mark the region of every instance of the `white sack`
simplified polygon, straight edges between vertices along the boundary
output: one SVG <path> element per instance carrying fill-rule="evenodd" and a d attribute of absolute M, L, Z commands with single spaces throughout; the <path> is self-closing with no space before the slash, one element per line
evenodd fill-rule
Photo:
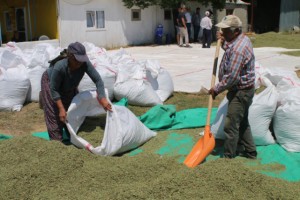
<path fill-rule="evenodd" d="M 216 116 L 213 123 L 211 125 L 211 132 L 214 134 L 215 138 L 220 139 L 225 139 L 224 128 L 225 120 L 228 108 L 228 100 L 226 95 L 220 104 L 218 108 Z M 203 131 L 199 133 L 201 134 L 200 135 L 204 136 L 204 131 Z"/>
<path fill-rule="evenodd" d="M 85 92 L 81 92 L 74 97 L 69 107 L 67 116 L 68 120 L 69 123 L 75 132 L 77 132 L 78 131 L 86 116 L 95 116 L 107 113 L 105 111 L 99 103 L 97 99 L 97 95 L 96 91 L 83 91 Z"/>
<path fill-rule="evenodd" d="M 96 99 L 96 92 L 92 92 L 86 91 L 75 96 L 68 111 L 68 122 L 67 127 L 70 132 L 71 136 L 71 142 L 75 145 L 80 148 L 85 148 L 91 152 L 98 155 L 110 156 L 131 150 L 141 145 L 153 137 L 156 136 L 156 132 L 149 130 L 145 125 L 141 123 L 138 119 L 130 110 L 125 107 L 121 106 L 112 106 L 113 112 L 108 112 L 106 116 L 106 124 L 103 139 L 100 146 L 94 147 L 87 141 L 76 134 L 76 133 L 87 115 L 94 114 L 100 114 L 104 112 L 103 108 L 99 104 Z"/>
<path fill-rule="evenodd" d="M 26 68 L 22 65 L 18 65 L 17 67 L 13 67 L 6 70 L 5 69 L 0 67 L 0 111 L 19 111 L 21 110 L 26 99 L 27 93 L 29 89 L 30 85 L 30 81 L 27 75 Z"/>
<path fill-rule="evenodd" d="M 299 80 L 296 73 L 293 71 L 283 69 L 279 68 L 268 68 L 268 70 L 265 74 L 264 76 L 268 78 L 275 86 L 283 79 Z"/>
<path fill-rule="evenodd" d="M 147 81 L 146 70 L 144 62 L 138 62 L 125 65 L 119 65 L 119 68 L 116 82 L 114 86 L 114 95 L 117 100 L 119 100 L 123 98 L 127 98 L 130 105 L 147 106 L 154 106 L 158 104 L 163 104 L 163 103 L 152 87 L 149 81 Z"/>
<path fill-rule="evenodd" d="M 115 84 L 114 89 L 114 95 L 117 100 L 121 100 L 123 98 L 127 98 L 128 100 L 128 104 L 132 105 L 143 106 L 154 106 L 159 104 L 163 104 L 163 103 L 159 97 L 153 89 L 151 85 L 148 81 L 140 80 L 136 80 L 132 79 L 122 83 Z"/>
<path fill-rule="evenodd" d="M 163 102 L 166 100 L 173 94 L 174 90 L 174 85 L 173 80 L 171 76 L 167 70 L 163 69 L 162 68 L 160 72 L 158 75 L 157 79 L 158 85 L 158 89 L 156 90 L 155 91 L 159 97 L 162 102 Z"/>
<path fill-rule="evenodd" d="M 27 69 L 27 71 L 30 81 L 30 87 L 27 96 L 27 101 L 30 102 L 38 102 L 39 100 L 39 93 L 41 90 L 41 79 L 42 75 L 46 70 L 46 68 L 44 68 L 41 66 L 35 66 L 37 67 Z"/>
<path fill-rule="evenodd" d="M 1 67 L 7 70 L 7 69 L 15 67 L 22 64 L 25 65 L 25 62 L 20 55 L 15 54 L 15 53 L 8 50 L 3 50 L 0 56 L 0 67 Z"/>
<path fill-rule="evenodd" d="M 262 85 L 265 86 L 267 85 L 264 85 L 263 78 L 267 73 L 269 73 L 268 69 L 264 68 L 259 62 L 255 61 L 255 89 L 257 89 L 261 87 Z"/>
<path fill-rule="evenodd" d="M 275 134 L 277 141 L 282 147 L 288 151 L 293 152 L 300 152 L 300 95 L 300 90 L 299 86 L 288 90 L 285 96 L 279 97 L 281 98 L 280 105 L 277 109 L 274 117 L 274 121 L 273 126 Z M 279 94 L 282 95 L 283 93 Z"/>
<path fill-rule="evenodd" d="M 251 105 L 249 109 L 249 113 L 248 117 L 250 126 L 254 141 L 256 145 L 267 145 L 276 143 L 269 129 L 272 119 L 276 110 L 278 97 L 278 94 L 275 87 L 268 79 L 264 78 L 263 79 L 264 85 L 268 85 L 266 89 L 260 93 L 254 96 L 252 105 Z"/>
<path fill-rule="evenodd" d="M 228 100 L 225 95 L 225 97 L 220 104 L 217 111 L 217 114 L 213 123 L 211 126 L 211 132 L 214 134 L 215 138 L 221 139 L 225 139 L 224 129 L 226 114 L 227 116 L 228 104 Z"/>
<path fill-rule="evenodd" d="M 101 65 L 96 63 L 95 66 L 96 71 L 99 73 L 104 84 L 104 86 L 108 91 L 109 98 L 111 101 L 114 97 L 113 92 L 114 94 L 114 86 L 116 79 L 116 72 L 112 69 L 109 68 L 109 67 Z M 95 84 L 87 74 L 85 74 L 80 82 L 79 87 L 78 85 L 79 92 L 91 90 L 96 90 L 96 86 Z"/>
<path fill-rule="evenodd" d="M 147 75 L 147 80 L 151 85 L 153 89 L 156 93 L 162 102 L 163 102 L 166 100 L 173 94 L 174 90 L 174 86 L 172 78 L 168 72 L 168 71 L 162 68 L 160 70 L 159 68 L 158 74 L 155 76 L 152 75 L 154 74 L 147 70 L 146 77 Z"/>

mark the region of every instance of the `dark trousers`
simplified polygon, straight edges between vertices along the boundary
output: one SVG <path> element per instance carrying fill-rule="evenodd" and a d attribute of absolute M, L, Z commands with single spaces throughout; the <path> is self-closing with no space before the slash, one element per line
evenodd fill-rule
<path fill-rule="evenodd" d="M 197 42 L 198 40 L 199 33 L 200 29 L 200 26 L 195 26 L 194 24 L 194 42 Z"/>
<path fill-rule="evenodd" d="M 203 29 L 203 40 L 202 47 L 205 48 L 210 48 L 211 43 L 212 39 L 211 36 L 212 38 L 211 30 L 205 29 Z"/>
<path fill-rule="evenodd" d="M 254 88 L 246 90 L 230 91 L 227 93 L 227 98 L 229 102 L 227 115 L 225 120 L 224 131 L 225 135 L 224 148 L 224 157 L 231 158 L 236 157 L 237 147 L 238 143 L 244 147 L 246 152 L 252 152 L 256 151 L 256 147 L 251 133 L 250 126 L 248 120 L 248 112 L 249 108 L 252 103 L 252 101 L 254 94 Z"/>
<path fill-rule="evenodd" d="M 189 41 L 191 41 L 191 23 L 186 23 L 186 26 L 187 28 Z"/>

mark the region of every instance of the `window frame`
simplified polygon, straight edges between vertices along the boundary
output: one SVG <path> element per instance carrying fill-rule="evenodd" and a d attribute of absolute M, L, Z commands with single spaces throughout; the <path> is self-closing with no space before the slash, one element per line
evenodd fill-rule
<path fill-rule="evenodd" d="M 131 21 L 141 21 L 141 9 L 131 9 Z M 136 12 L 140 15 L 139 16 L 138 18 L 134 18 L 134 12 Z"/>
<path fill-rule="evenodd" d="M 164 9 L 164 20 L 172 20 L 172 13 L 171 9 Z M 166 18 L 166 12 L 169 12 L 170 15 L 169 18 Z"/>
<path fill-rule="evenodd" d="M 234 9 L 232 8 L 229 9 L 228 7 L 225 12 L 226 12 L 226 16 L 229 15 L 233 15 L 234 13 Z"/>
<path fill-rule="evenodd" d="M 5 28 L 6 32 L 13 32 L 13 28 L 12 19 L 11 19 L 9 11 L 5 11 L 3 12 L 4 16 L 5 24 Z M 9 23 L 11 24 L 8 24 Z"/>
<path fill-rule="evenodd" d="M 87 31 L 102 30 L 106 30 L 105 14 L 105 10 L 103 9 L 88 9 L 85 11 L 86 19 L 86 25 L 85 23 L 86 29 Z M 98 16 L 99 14 L 97 13 L 103 13 L 103 27 L 98 27 L 100 18 Z M 89 15 L 91 16 L 92 26 L 88 26 L 89 22 Z"/>

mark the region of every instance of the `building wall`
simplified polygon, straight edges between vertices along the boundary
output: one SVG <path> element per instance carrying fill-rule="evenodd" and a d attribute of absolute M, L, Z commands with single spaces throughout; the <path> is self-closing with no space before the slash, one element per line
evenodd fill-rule
<path fill-rule="evenodd" d="M 95 45 L 107 48 L 114 48 L 122 46 L 143 44 L 148 43 L 154 43 L 155 29 L 158 24 L 162 24 L 164 28 L 164 33 L 169 33 L 174 34 L 173 20 L 164 20 L 164 10 L 157 6 L 152 6 L 148 8 L 141 10 L 141 21 L 131 21 L 131 9 L 125 8 L 121 0 L 99 0 L 85 1 L 85 3 L 79 4 L 69 4 L 70 1 L 60 0 L 58 5 L 59 9 L 59 29 L 61 46 L 64 47 L 70 43 L 75 41 L 84 42 L 90 42 L 95 44 Z M 105 28 L 96 30 L 88 30 L 86 23 L 86 11 L 90 10 L 103 10 L 105 13 Z M 138 9 L 137 7 L 132 9 Z"/>
<path fill-rule="evenodd" d="M 56 39 L 60 36 L 58 35 L 57 18 L 57 7 L 56 0 L 30 0 L 30 6 L 32 34 L 32 38 L 34 39 L 38 39 L 41 35 L 45 35 L 49 37 L 51 39 Z"/>
<path fill-rule="evenodd" d="M 279 31 L 288 31 L 292 29 L 294 25 L 300 27 L 300 1 L 298 0 L 291 0 L 287 1 L 281 0 L 280 14 L 279 27 Z"/>
<path fill-rule="evenodd" d="M 226 4 L 225 9 L 218 11 L 216 19 L 217 21 L 216 23 L 220 22 L 222 19 L 222 18 L 226 16 L 226 9 L 233 9 L 233 14 L 240 18 L 240 19 L 242 22 L 242 31 L 244 32 L 248 32 L 248 16 L 247 5 L 231 4 Z"/>

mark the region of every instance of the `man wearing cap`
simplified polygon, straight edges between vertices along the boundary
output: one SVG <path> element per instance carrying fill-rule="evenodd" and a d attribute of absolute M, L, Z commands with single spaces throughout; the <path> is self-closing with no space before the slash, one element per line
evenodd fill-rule
<path fill-rule="evenodd" d="M 44 114 L 47 128 L 50 139 L 53 140 L 63 141 L 62 134 L 63 136 L 63 127 L 67 131 L 65 124 L 67 115 L 66 111 L 67 111 L 73 98 L 78 92 L 77 87 L 86 72 L 96 85 L 99 102 L 103 107 L 106 110 L 112 111 L 111 105 L 107 100 L 105 96 L 104 85 L 102 80 L 99 74 L 92 65 L 87 56 L 85 48 L 80 42 L 76 42 L 69 45 L 67 51 L 67 57 L 58 61 L 52 66 L 51 66 L 43 73 L 41 83 L 41 96 L 43 104 Z"/>
<path fill-rule="evenodd" d="M 205 13 L 205 17 L 202 18 L 200 24 L 201 27 L 203 31 L 203 37 L 202 44 L 202 48 L 210 48 L 212 35 L 211 36 L 212 32 L 211 30 L 212 28 L 212 23 L 210 17 L 209 19 L 210 13 L 211 12 L 207 11 Z"/>
<path fill-rule="evenodd" d="M 257 154 L 256 149 L 251 132 L 248 120 L 248 112 L 250 105 L 251 105 L 255 90 L 254 86 L 255 80 L 255 70 L 254 66 L 255 60 L 252 44 L 250 40 L 246 35 L 242 34 L 242 23 L 238 17 L 233 15 L 229 15 L 224 17 L 220 23 L 216 24 L 217 27 L 221 28 L 221 31 L 217 34 L 217 38 L 221 40 L 222 47 L 225 51 L 219 67 L 219 75 L 218 73 L 219 82 L 212 88 L 208 91 L 214 99 L 219 94 L 226 90 L 227 90 L 228 108 L 227 115 L 225 119 L 224 132 L 226 137 L 224 143 L 224 158 L 233 158 L 240 153 L 248 158 L 256 159 Z M 237 152 L 238 146 L 239 144 L 243 148 L 242 152 Z"/>

